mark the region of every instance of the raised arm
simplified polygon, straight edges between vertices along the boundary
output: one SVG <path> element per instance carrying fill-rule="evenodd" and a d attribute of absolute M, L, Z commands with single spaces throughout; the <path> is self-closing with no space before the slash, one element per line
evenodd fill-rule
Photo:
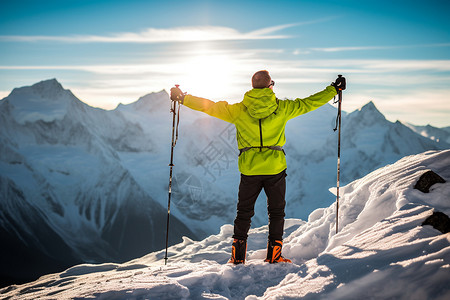
<path fill-rule="evenodd" d="M 233 104 L 229 104 L 225 101 L 214 102 L 210 100 L 190 95 L 186 95 L 184 98 L 183 105 L 195 110 L 203 112 L 211 116 L 218 118 L 227 122 L 234 123 L 238 117 L 241 111 L 240 103 Z"/>
<path fill-rule="evenodd" d="M 280 105 L 284 106 L 288 119 L 294 118 L 298 116 L 314 110 L 325 104 L 333 98 L 337 94 L 336 90 L 334 86 L 330 85 L 324 90 L 310 96 L 306 98 L 298 98 L 294 100 L 280 100 Z"/>

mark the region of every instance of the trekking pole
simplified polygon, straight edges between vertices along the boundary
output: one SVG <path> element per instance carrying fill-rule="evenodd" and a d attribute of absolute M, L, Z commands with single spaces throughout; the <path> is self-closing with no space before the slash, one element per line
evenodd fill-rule
<path fill-rule="evenodd" d="M 340 176 L 340 158 L 341 130 L 341 113 L 342 95 L 342 91 L 345 90 L 346 86 L 346 82 L 345 78 L 341 75 L 338 75 L 338 79 L 336 80 L 335 85 L 337 87 L 338 91 L 338 112 L 336 120 L 336 127 L 334 131 L 338 130 L 338 147 L 337 170 L 337 176 L 336 209 L 336 235 L 338 232 L 338 228 L 339 206 L 339 198 Z"/>
<path fill-rule="evenodd" d="M 165 265 L 167 265 L 168 255 L 168 243 L 169 233 L 170 213 L 170 209 L 172 190 L 172 181 L 173 169 L 174 163 L 173 165 L 174 148 L 178 139 L 178 135 L 179 115 L 181 104 L 178 105 L 178 111 L 176 111 L 177 101 L 172 100 L 171 109 L 171 113 L 173 114 L 172 129 L 172 135 L 171 150 L 170 163 L 169 165 L 170 169 L 169 176 L 168 199 L 167 221 L 166 226 L 165 256 L 164 258 L 165 262 Z M 180 85 L 175 85 L 177 89 Z"/>

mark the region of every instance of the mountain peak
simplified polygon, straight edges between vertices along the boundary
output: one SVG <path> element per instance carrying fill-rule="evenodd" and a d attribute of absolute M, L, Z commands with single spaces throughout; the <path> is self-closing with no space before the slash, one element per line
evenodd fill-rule
<path fill-rule="evenodd" d="M 53 100 L 57 100 L 63 93 L 67 92 L 59 82 L 54 78 L 52 79 L 44 80 L 37 83 L 31 86 L 31 90 L 38 95 L 44 98 Z"/>
<path fill-rule="evenodd" d="M 13 99 L 18 96 L 22 97 L 24 95 L 31 95 L 39 97 L 46 100 L 46 101 L 51 100 L 57 101 L 62 98 L 60 97 L 68 94 L 73 95 L 69 90 L 65 90 L 61 84 L 54 78 L 52 79 L 44 80 L 34 84 L 31 86 L 26 86 L 14 89 L 8 97 L 8 98 Z"/>
<path fill-rule="evenodd" d="M 381 113 L 378 109 L 373 101 L 372 100 L 370 101 L 363 106 L 361 107 L 360 111 L 368 111 L 381 114 Z"/>
<path fill-rule="evenodd" d="M 13 108 L 13 113 L 14 117 L 19 123 L 32 122 L 39 120 L 43 120 L 49 122 L 55 119 L 61 119 L 66 114 L 68 105 L 73 101 L 78 99 L 74 96 L 70 90 L 64 89 L 60 83 L 54 78 L 52 79 L 44 80 L 30 86 L 27 86 L 14 89 L 7 98 Z"/>
<path fill-rule="evenodd" d="M 120 105 L 116 108 L 120 110 L 126 109 L 124 110 L 129 110 L 129 109 L 141 112 L 151 112 L 158 111 L 162 109 L 166 109 L 170 103 L 168 94 L 166 90 L 162 90 L 158 92 L 153 92 L 145 95 L 141 97 L 136 101 L 132 103 L 128 104 L 118 104 Z"/>
<path fill-rule="evenodd" d="M 34 86 L 52 86 L 62 88 L 62 86 L 55 77 L 51 79 L 43 80 L 33 85 Z"/>
<path fill-rule="evenodd" d="M 386 121 L 386 119 L 384 115 L 378 110 L 373 101 L 369 102 L 359 109 L 349 114 L 349 118 L 354 120 L 360 125 L 371 125 L 382 122 Z"/>

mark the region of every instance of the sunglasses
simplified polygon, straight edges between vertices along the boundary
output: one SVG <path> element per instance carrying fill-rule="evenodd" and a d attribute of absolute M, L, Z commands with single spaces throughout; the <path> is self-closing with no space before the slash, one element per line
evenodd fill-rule
<path fill-rule="evenodd" d="M 276 85 L 275 84 L 275 83 L 272 79 L 271 82 L 268 87 Z"/>

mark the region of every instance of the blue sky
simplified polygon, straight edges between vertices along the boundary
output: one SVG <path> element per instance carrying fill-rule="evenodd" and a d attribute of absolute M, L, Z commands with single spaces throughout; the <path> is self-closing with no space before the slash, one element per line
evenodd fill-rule
<path fill-rule="evenodd" d="M 150 92 L 169 88 L 176 83 L 190 93 L 215 100 L 240 101 L 244 92 L 250 89 L 250 77 L 257 70 L 268 69 L 276 83 L 275 92 L 279 98 L 305 97 L 322 89 L 341 74 L 347 77 L 348 89 L 344 95 L 343 109 L 349 112 L 372 100 L 390 121 L 399 120 L 419 125 L 450 126 L 450 22 L 447 15 L 450 8 L 449 1 L 281 1 L 116 1 L 71 1 L 10 1 L 0 0 L 0 98 L 6 97 L 14 87 L 29 85 L 45 79 L 56 78 L 85 103 L 112 110 L 118 103 L 129 103 Z"/>

